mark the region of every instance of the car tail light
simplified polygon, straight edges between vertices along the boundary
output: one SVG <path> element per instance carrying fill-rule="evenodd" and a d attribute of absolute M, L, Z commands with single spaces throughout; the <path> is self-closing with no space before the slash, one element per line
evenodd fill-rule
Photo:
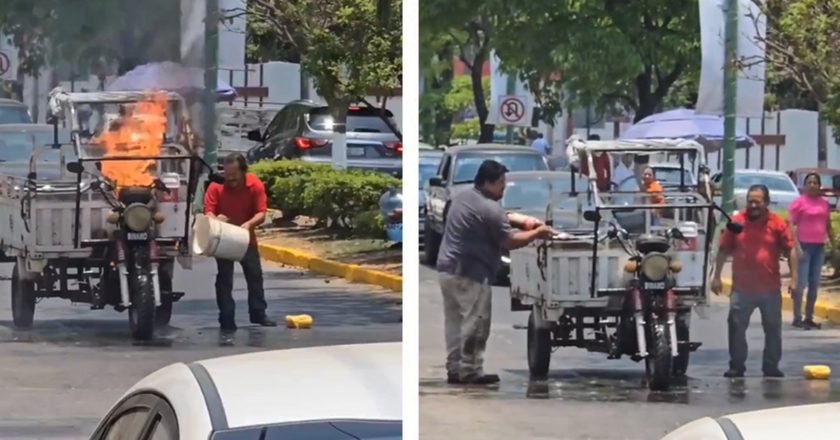
<path fill-rule="evenodd" d="M 328 142 L 328 140 L 324 139 L 311 138 L 303 137 L 296 137 L 295 142 L 296 146 L 300 149 L 307 149 L 312 148 L 321 147 L 325 146 Z"/>
<path fill-rule="evenodd" d="M 403 149 L 402 144 L 401 142 L 386 142 L 385 144 L 386 148 L 393 150 L 399 153 L 402 153 Z"/>

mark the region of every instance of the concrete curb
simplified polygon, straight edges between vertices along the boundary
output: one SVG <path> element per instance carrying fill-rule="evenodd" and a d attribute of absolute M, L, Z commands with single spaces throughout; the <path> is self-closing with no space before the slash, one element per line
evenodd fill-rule
<path fill-rule="evenodd" d="M 825 319 L 836 324 L 840 324 L 840 306 L 831 304 L 824 301 L 820 301 L 818 296 L 814 312 L 815 316 Z M 786 293 L 788 292 L 783 292 L 782 297 L 782 308 L 786 311 L 792 311 L 793 307 L 791 296 Z M 730 298 L 732 290 L 732 281 L 729 279 L 722 279 L 722 294 Z"/>
<path fill-rule="evenodd" d="M 384 272 L 364 268 L 357 265 L 343 263 L 318 257 L 296 249 L 282 247 L 274 245 L 260 243 L 258 246 L 261 257 L 270 261 L 306 269 L 317 273 L 344 278 L 352 282 L 376 285 L 402 294 L 402 277 Z"/>

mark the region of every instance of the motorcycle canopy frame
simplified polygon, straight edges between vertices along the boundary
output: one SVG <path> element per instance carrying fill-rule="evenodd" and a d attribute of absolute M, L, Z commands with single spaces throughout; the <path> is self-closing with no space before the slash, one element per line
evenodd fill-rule
<path fill-rule="evenodd" d="M 56 132 L 55 145 L 58 145 L 58 125 L 62 120 L 70 126 L 71 138 L 79 162 L 85 169 L 84 164 L 108 161 L 129 161 L 152 160 L 159 164 L 163 161 L 188 161 L 188 168 L 186 173 L 187 187 L 186 201 L 188 208 L 192 205 L 201 172 L 197 172 L 197 163 L 202 161 L 193 145 L 194 138 L 189 125 L 189 120 L 185 99 L 177 93 L 169 91 L 127 92 L 102 92 L 68 93 L 57 87 L 50 94 L 50 118 Z M 151 95 L 164 95 L 169 106 L 175 104 L 174 114 L 176 118 L 177 136 L 175 140 L 164 139 L 161 148 L 161 154 L 148 156 L 109 156 L 99 157 L 90 155 L 88 149 L 83 147 L 81 136 L 82 129 L 78 117 L 78 107 L 83 105 L 130 104 L 148 101 Z M 81 201 L 82 192 L 91 190 L 89 186 L 82 187 L 82 175 L 92 171 L 85 170 L 76 175 L 75 197 L 74 247 L 92 246 L 109 243 L 109 240 L 93 240 L 89 243 L 80 243 L 80 231 Z M 190 219 L 191 208 L 185 211 L 185 231 L 180 244 L 181 252 L 189 249 Z M 163 150 L 175 150 L 176 154 L 165 154 Z M 96 177 L 104 177 L 97 170 Z"/>
<path fill-rule="evenodd" d="M 670 139 L 618 140 L 586 140 L 576 135 L 568 138 L 566 153 L 570 163 L 586 160 L 588 173 L 583 176 L 588 180 L 587 195 L 597 218 L 601 218 L 603 212 L 613 214 L 618 211 L 636 210 L 645 211 L 645 230 L 650 229 L 649 212 L 664 208 L 675 209 L 699 209 L 705 211 L 705 239 L 703 245 L 703 278 L 700 288 L 703 293 L 707 288 L 709 264 L 709 257 L 714 234 L 709 234 L 708 227 L 714 224 L 714 211 L 715 205 L 711 198 L 711 188 L 709 182 L 709 170 L 705 163 L 705 149 L 701 144 L 693 140 Z M 693 166 L 697 172 L 697 186 L 690 185 L 685 182 L 685 172 L 681 172 L 680 183 L 676 190 L 663 191 L 662 195 L 666 201 L 671 200 L 677 203 L 656 204 L 652 203 L 614 204 L 598 189 L 594 159 L 595 154 L 630 154 L 650 156 L 661 154 L 668 156 L 678 155 L 682 171 L 686 170 L 686 155 L 693 155 Z M 600 291 L 597 287 L 598 273 L 598 255 L 601 221 L 594 221 L 592 237 L 592 261 L 590 285 L 590 294 L 592 298 L 615 292 Z M 572 186 L 580 173 L 572 171 Z M 552 205 L 555 196 L 568 197 L 568 194 L 552 194 Z M 629 194 L 644 195 L 643 190 Z M 706 195 L 700 194 L 699 187 Z M 610 194 L 622 193 L 609 191 Z"/>

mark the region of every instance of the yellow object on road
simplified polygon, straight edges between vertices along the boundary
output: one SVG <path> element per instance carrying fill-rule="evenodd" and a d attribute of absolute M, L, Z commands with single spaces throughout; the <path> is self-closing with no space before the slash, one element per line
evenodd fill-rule
<path fill-rule="evenodd" d="M 803 367 L 803 374 L 806 379 L 813 380 L 826 380 L 830 378 L 831 371 L 830 367 L 826 365 L 807 365 Z"/>
<path fill-rule="evenodd" d="M 306 314 L 300 315 L 287 315 L 285 319 L 287 328 L 300 329 L 306 329 L 311 328 L 313 320 L 311 316 Z"/>

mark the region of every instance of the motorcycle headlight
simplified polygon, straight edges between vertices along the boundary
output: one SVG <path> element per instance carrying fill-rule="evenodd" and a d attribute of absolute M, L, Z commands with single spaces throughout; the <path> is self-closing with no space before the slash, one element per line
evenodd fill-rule
<path fill-rule="evenodd" d="M 662 254 L 650 254 L 644 258 L 641 264 L 642 271 L 646 279 L 653 281 L 658 281 L 665 278 L 669 270 L 670 263 L 668 258 Z"/>
<path fill-rule="evenodd" d="M 153 218 L 153 214 L 150 208 L 144 204 L 137 203 L 128 206 L 123 213 L 123 220 L 128 228 L 134 231 L 141 232 L 148 229 Z"/>

